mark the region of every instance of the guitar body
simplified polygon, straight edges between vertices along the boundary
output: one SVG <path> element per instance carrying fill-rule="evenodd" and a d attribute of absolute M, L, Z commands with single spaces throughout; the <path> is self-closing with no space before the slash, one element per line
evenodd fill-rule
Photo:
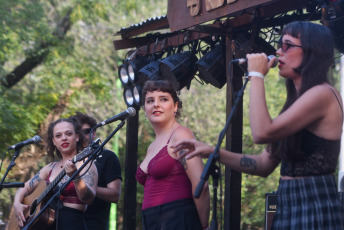
<path fill-rule="evenodd" d="M 24 225 L 30 223 L 40 211 L 47 203 L 53 195 L 53 190 L 66 174 L 65 170 L 62 170 L 51 183 L 47 186 L 46 181 L 41 181 L 36 188 L 30 195 L 26 196 L 23 200 L 23 204 L 30 206 L 28 210 L 23 213 L 26 219 Z M 48 207 L 37 219 L 35 222 L 30 225 L 29 230 L 55 230 L 55 209 Z M 93 150 L 92 146 L 89 146 L 72 158 L 72 162 L 75 163 L 82 160 L 86 158 L 92 154 Z M 8 225 L 6 229 L 9 230 L 18 230 L 20 229 L 17 223 L 16 217 L 13 207 L 11 211 Z M 100 139 L 98 137 L 97 141 Z"/>
<path fill-rule="evenodd" d="M 48 197 L 37 205 L 37 197 L 45 190 L 47 186 L 46 181 L 41 181 L 34 191 L 30 195 L 25 197 L 23 201 L 23 204 L 31 206 L 24 213 L 26 220 L 25 224 L 30 222 L 40 211 L 44 207 L 46 203 L 49 199 Z M 29 228 L 31 230 L 40 230 L 44 229 L 55 230 L 55 209 L 47 208 L 39 217 Z M 17 223 L 16 216 L 13 207 L 11 211 L 8 225 L 6 230 L 18 230 L 20 229 Z"/>

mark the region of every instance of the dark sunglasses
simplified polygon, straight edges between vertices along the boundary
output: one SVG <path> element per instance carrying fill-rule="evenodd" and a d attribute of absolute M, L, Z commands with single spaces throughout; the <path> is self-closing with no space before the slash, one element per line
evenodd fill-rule
<path fill-rule="evenodd" d="M 278 44 L 278 48 L 282 48 L 280 49 L 284 52 L 287 52 L 288 49 L 292 47 L 298 47 L 302 48 L 302 46 L 292 44 L 288 43 L 284 43 L 280 42 Z"/>
<path fill-rule="evenodd" d="M 82 129 L 82 132 L 85 134 L 90 134 L 91 130 L 91 128 L 85 128 L 87 129 Z"/>

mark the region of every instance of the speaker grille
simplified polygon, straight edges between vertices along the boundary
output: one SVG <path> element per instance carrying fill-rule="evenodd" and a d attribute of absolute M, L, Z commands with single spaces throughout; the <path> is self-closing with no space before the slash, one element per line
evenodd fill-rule
<path fill-rule="evenodd" d="M 272 223 L 274 215 L 276 211 L 277 207 L 277 195 L 274 191 L 273 193 L 266 193 L 265 211 L 265 230 L 270 230 L 271 228 Z"/>

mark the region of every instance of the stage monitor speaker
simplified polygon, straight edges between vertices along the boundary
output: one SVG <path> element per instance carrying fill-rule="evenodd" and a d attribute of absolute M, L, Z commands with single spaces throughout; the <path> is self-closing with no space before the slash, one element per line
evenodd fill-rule
<path fill-rule="evenodd" d="M 277 195 L 274 191 L 273 193 L 266 193 L 265 199 L 266 197 L 265 208 L 265 230 L 270 230 L 272 224 L 273 218 L 277 208 Z"/>

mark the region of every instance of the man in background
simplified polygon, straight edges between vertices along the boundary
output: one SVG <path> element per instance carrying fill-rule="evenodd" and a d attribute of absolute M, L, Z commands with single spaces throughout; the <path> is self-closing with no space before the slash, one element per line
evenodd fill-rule
<path fill-rule="evenodd" d="M 98 186 L 96 189 L 96 197 L 92 204 L 88 207 L 85 216 L 87 227 L 90 230 L 105 230 L 109 229 L 109 218 L 111 203 L 117 203 L 120 197 L 121 191 L 121 170 L 119 160 L 115 153 L 104 148 L 94 161 L 97 168 L 99 177 L 98 182 Z M 97 125 L 97 121 L 92 117 L 82 113 L 78 112 L 74 115 L 72 117 L 78 120 L 82 128 L 86 140 L 84 144 L 84 148 L 88 146 L 90 141 L 90 134 L 91 128 Z M 92 135 L 92 140 L 94 140 L 96 136 L 96 130 L 94 130 Z"/>

